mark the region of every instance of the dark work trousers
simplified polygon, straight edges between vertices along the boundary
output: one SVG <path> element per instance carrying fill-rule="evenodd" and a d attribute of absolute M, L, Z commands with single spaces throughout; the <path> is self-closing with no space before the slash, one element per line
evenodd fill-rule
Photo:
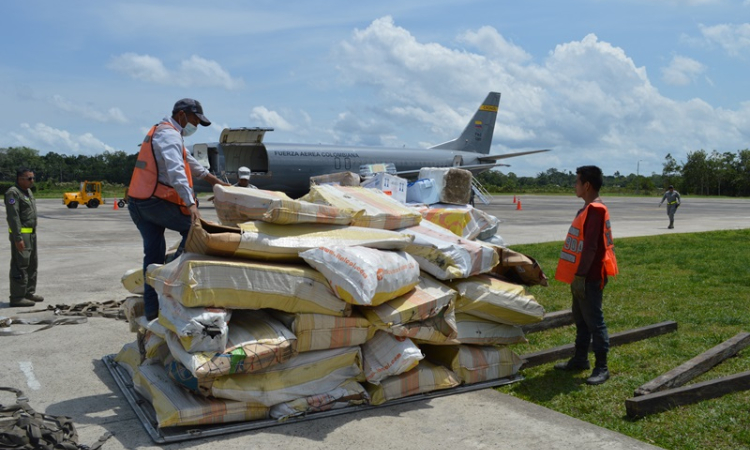
<path fill-rule="evenodd" d="M 605 323 L 602 308 L 603 292 L 603 288 L 600 281 L 586 282 L 585 287 L 585 298 L 577 299 L 574 295 L 572 305 L 572 314 L 576 325 L 577 331 L 575 343 L 575 348 L 587 351 L 593 339 L 593 350 L 595 354 L 600 353 L 607 353 L 609 349 L 609 339 L 607 327 Z M 608 282 L 605 280 L 604 285 Z"/>
<path fill-rule="evenodd" d="M 144 281 L 146 277 L 146 270 L 149 264 L 165 264 L 166 243 L 164 235 L 166 228 L 178 232 L 183 236 L 175 257 L 179 256 L 184 250 L 185 243 L 191 224 L 190 216 L 182 213 L 179 205 L 157 198 L 153 197 L 145 200 L 129 199 L 128 208 L 131 218 L 138 229 L 143 239 L 144 257 L 143 263 Z M 155 317 L 158 312 L 158 297 L 156 292 L 148 283 L 144 283 L 144 294 L 145 312 L 147 317 Z"/>

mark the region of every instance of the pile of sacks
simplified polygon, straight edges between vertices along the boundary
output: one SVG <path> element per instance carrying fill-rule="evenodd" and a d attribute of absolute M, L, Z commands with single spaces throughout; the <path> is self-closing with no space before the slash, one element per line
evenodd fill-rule
<path fill-rule="evenodd" d="M 317 185 L 302 199 L 294 200 L 278 192 L 219 186 L 214 187 L 215 206 L 221 225 L 204 222 L 192 225 L 184 253 L 168 264 L 149 266 L 145 280 L 159 293 L 159 318 L 149 323 L 143 315 L 143 299 L 135 295 L 126 301 L 126 313 L 137 340 L 124 346 L 115 359 L 132 375 L 134 388 L 154 406 L 159 427 L 211 424 L 272 418 L 283 419 L 309 413 L 364 404 L 377 405 L 411 395 L 513 376 L 520 369 L 521 361 L 508 345 L 526 342 L 521 326 L 543 320 L 544 310 L 520 284 L 511 283 L 501 274 L 516 267 L 529 274 L 527 284 L 543 284 L 544 275 L 509 249 L 474 239 L 492 225 L 490 221 L 448 220 L 425 205 L 410 208 L 380 191 L 355 186 Z M 123 276 L 123 284 L 137 294 L 139 270 Z M 501 260 L 515 264 L 499 270 Z"/>

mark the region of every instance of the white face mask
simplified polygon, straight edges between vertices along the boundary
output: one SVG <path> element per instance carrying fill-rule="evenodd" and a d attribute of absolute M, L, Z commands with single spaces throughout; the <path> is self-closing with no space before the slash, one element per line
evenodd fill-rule
<path fill-rule="evenodd" d="M 193 134 L 197 131 L 197 126 L 192 124 L 193 123 L 188 122 L 183 128 L 181 133 L 183 137 L 187 137 L 192 135 Z"/>

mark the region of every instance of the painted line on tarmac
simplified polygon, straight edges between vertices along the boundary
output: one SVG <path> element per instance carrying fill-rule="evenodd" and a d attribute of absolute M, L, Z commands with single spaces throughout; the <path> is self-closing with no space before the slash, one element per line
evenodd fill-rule
<path fill-rule="evenodd" d="M 29 361 L 19 361 L 19 366 L 21 370 L 27 378 L 27 383 L 28 387 L 34 390 L 39 390 L 41 387 L 41 385 L 35 376 L 32 363 Z"/>

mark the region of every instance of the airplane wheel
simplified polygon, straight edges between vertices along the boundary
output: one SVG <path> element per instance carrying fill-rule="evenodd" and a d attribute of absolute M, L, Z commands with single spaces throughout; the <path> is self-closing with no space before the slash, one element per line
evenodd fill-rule
<path fill-rule="evenodd" d="M 91 199 L 87 204 L 87 207 L 92 208 L 97 208 L 99 205 L 99 200 L 95 199 Z"/>
<path fill-rule="evenodd" d="M 78 202 L 74 201 L 72 202 L 71 202 L 66 206 L 70 209 L 74 209 L 78 207 Z"/>

